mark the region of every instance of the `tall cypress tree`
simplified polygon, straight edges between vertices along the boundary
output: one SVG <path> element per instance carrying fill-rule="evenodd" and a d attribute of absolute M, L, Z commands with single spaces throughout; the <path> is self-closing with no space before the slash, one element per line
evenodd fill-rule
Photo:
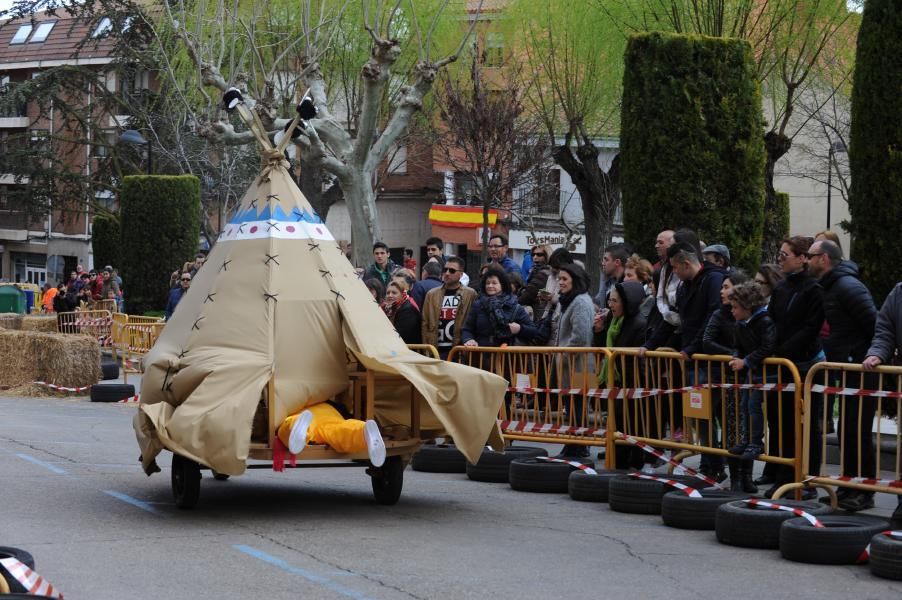
<path fill-rule="evenodd" d="M 691 35 L 648 33 L 631 36 L 626 50 L 622 109 L 621 154 L 623 213 L 627 239 L 636 244 L 646 256 L 653 256 L 652 244 L 659 230 L 680 227 L 694 228 L 707 243 L 720 243 L 729 246 L 735 264 L 751 270 L 758 268 L 764 218 L 764 176 L 765 154 L 761 132 L 763 124 L 760 93 L 750 46 L 747 41 Z"/>
<path fill-rule="evenodd" d="M 851 217 L 852 257 L 862 268 L 863 278 L 879 303 L 902 276 L 898 267 L 902 251 L 902 237 L 898 234 L 902 221 L 902 0 L 869 0 L 865 4 L 858 40 L 852 96 L 852 115 L 849 152 L 851 179 L 849 207 Z"/>

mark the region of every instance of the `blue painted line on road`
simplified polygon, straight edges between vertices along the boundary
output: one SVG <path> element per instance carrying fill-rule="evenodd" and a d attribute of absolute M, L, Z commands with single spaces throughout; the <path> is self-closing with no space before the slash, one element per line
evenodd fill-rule
<path fill-rule="evenodd" d="M 45 468 L 49 470 L 54 473 L 61 474 L 66 474 L 65 470 L 54 465 L 36 458 L 27 454 L 21 453 L 17 453 L 16 456 L 40 466 Z"/>
<path fill-rule="evenodd" d="M 111 490 L 104 490 L 105 493 L 119 500 L 136 507 L 156 515 L 163 516 L 165 515 L 159 511 L 149 503 L 142 501 L 122 493 Z"/>
<path fill-rule="evenodd" d="M 337 583 L 323 576 L 310 571 L 293 566 L 281 559 L 270 555 L 252 547 L 240 544 L 235 544 L 233 548 L 287 572 L 301 576 L 310 581 L 341 595 L 358 600 L 374 600 L 360 592 Z"/>

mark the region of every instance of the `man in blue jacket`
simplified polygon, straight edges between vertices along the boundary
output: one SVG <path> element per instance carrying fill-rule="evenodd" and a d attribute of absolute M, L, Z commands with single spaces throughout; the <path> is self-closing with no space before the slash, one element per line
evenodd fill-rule
<path fill-rule="evenodd" d="M 506 237 L 500 234 L 494 234 L 489 239 L 488 252 L 491 262 L 496 263 L 508 273 L 519 272 L 520 268 L 518 264 L 509 257 L 507 253 L 508 249 L 508 241 Z"/>
<path fill-rule="evenodd" d="M 180 277 L 180 285 L 174 288 L 170 291 L 165 311 L 165 319 L 168 321 L 174 312 L 182 297 L 187 293 L 190 286 L 191 278 L 191 274 L 185 270 Z"/>

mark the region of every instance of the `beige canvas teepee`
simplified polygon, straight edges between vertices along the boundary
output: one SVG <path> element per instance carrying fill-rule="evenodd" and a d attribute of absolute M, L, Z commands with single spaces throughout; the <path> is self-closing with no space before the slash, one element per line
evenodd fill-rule
<path fill-rule="evenodd" d="M 424 425 L 449 433 L 469 460 L 476 462 L 489 436 L 497 432 L 496 419 L 507 385 L 502 378 L 477 369 L 428 358 L 408 350 L 289 174 L 282 152 L 291 135 L 275 149 L 243 105 L 240 111 L 265 154 L 261 172 L 245 196 L 145 361 L 139 408 L 134 424 L 146 473 L 157 471 L 155 457 L 164 447 L 228 475 L 243 473 L 249 450 L 253 418 L 263 389 L 274 380 L 275 426 L 285 417 L 347 389 L 350 356 L 374 371 L 404 376 L 425 399 Z M 376 421 L 389 425 L 401 407 L 382 397 L 376 408 Z"/>

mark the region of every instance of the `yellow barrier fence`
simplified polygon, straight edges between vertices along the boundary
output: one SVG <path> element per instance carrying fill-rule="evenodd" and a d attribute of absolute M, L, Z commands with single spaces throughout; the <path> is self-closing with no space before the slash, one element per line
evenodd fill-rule
<path fill-rule="evenodd" d="M 608 443 L 604 420 L 606 390 L 598 384 L 598 374 L 611 352 L 604 348 L 506 347 L 500 348 L 459 346 L 452 349 L 448 360 L 496 373 L 510 382 L 507 396 L 498 417 L 505 439 L 590 446 L 602 446 Z"/>
<path fill-rule="evenodd" d="M 105 310 L 85 310 L 81 311 L 57 313 L 58 332 L 63 333 L 88 335 L 97 339 L 101 346 L 108 346 L 112 344 L 112 316 L 110 312 Z"/>
<path fill-rule="evenodd" d="M 130 321 L 124 328 L 128 339 L 128 343 L 123 360 L 122 370 L 124 383 L 127 383 L 128 373 L 141 373 L 141 359 L 150 351 L 166 324 L 165 322 L 159 321 L 139 323 L 132 323 L 130 316 Z"/>
<path fill-rule="evenodd" d="M 431 345 L 427 344 L 407 344 L 408 349 L 424 356 L 431 358 L 440 359 L 439 353 L 435 347 Z"/>
<path fill-rule="evenodd" d="M 869 492 L 881 492 L 902 495 L 902 463 L 902 437 L 898 422 L 885 417 L 902 415 L 902 367 L 883 366 L 867 373 L 859 364 L 833 363 L 819 363 L 809 371 L 805 383 L 804 442 L 804 476 L 778 490 L 778 495 L 794 488 L 819 487 L 827 490 L 835 507 L 836 501 L 835 488 L 853 489 Z M 837 433 L 830 434 L 831 424 Z"/>

